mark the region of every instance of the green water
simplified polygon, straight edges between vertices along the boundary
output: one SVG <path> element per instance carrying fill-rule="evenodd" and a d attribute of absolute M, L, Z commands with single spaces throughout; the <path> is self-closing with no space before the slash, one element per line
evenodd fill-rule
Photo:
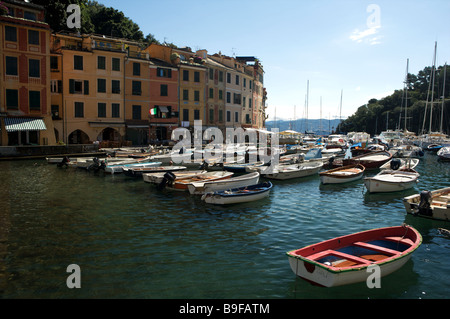
<path fill-rule="evenodd" d="M 425 189 L 435 189 L 450 186 L 450 163 L 440 163 L 434 154 L 426 154 L 416 169 L 421 174 L 420 181 L 414 189 L 398 193 L 384 194 L 367 194 L 362 180 L 345 185 L 320 185 L 319 176 L 275 183 L 271 195 L 265 200 L 223 208 L 205 204 L 196 196 L 167 190 L 157 191 L 154 186 L 122 175 L 107 175 L 72 169 L 61 169 L 42 160 L 6 162 L 0 162 L 0 297 L 4 299 L 23 298 L 69 298 L 228 299 L 358 298 L 407 299 L 448 299 L 449 288 L 450 240 L 438 232 L 439 227 L 450 228 L 450 224 L 406 215 L 401 198 Z M 423 243 L 404 267 L 381 280 L 381 288 L 369 289 L 364 283 L 332 288 L 315 287 L 296 277 L 291 270 L 285 252 L 337 236 L 374 228 L 399 225 L 405 222 L 418 229 L 423 237 Z M 68 277 L 67 266 L 77 264 L 81 271 L 81 289 L 68 289 L 66 282 Z"/>

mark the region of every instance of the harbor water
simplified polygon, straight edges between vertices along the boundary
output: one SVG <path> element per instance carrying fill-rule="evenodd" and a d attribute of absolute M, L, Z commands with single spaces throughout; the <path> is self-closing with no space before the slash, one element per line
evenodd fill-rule
<path fill-rule="evenodd" d="M 158 191 L 155 186 L 120 174 L 111 175 L 49 165 L 45 160 L 0 161 L 0 297 L 4 299 L 50 298 L 217 299 L 349 299 L 448 299 L 450 283 L 450 239 L 439 232 L 438 227 L 450 229 L 450 223 L 406 215 L 401 198 L 416 193 L 450 186 L 450 163 L 439 162 L 436 155 L 426 153 L 416 168 L 421 175 L 418 184 L 412 189 L 403 192 L 384 194 L 367 194 L 362 180 L 342 185 L 320 185 L 319 175 L 287 181 L 273 181 L 274 187 L 269 197 L 261 201 L 224 207 L 206 204 L 197 196 L 168 190 Z M 321 288 L 297 278 L 289 267 L 287 251 L 339 236 L 375 228 L 401 225 L 403 222 L 414 227 L 423 235 L 423 243 L 402 268 L 381 279 L 381 288 L 369 288 L 365 282 L 341 287 Z M 79 265 L 81 288 L 68 289 L 68 265 Z M 369 177 L 377 172 L 368 172 Z"/>

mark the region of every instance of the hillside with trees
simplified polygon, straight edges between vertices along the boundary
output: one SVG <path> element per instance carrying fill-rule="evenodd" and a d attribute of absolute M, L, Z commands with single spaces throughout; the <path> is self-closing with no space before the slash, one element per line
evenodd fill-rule
<path fill-rule="evenodd" d="M 68 31 L 71 32 L 76 31 L 87 34 L 97 34 L 132 40 L 140 42 L 144 45 L 148 45 L 154 43 L 161 44 L 152 34 L 144 35 L 139 26 L 130 18 L 125 16 L 124 13 L 111 7 L 108 7 L 95 1 L 87 0 L 32 0 L 32 3 L 45 7 L 46 11 L 46 21 L 50 26 L 54 32 Z M 69 14 L 65 11 L 70 4 L 79 4 L 81 11 L 81 26 L 80 30 L 69 30 L 67 26 L 67 18 Z"/>
<path fill-rule="evenodd" d="M 337 131 L 341 132 L 364 131 L 372 135 L 378 134 L 382 131 L 386 130 L 405 129 L 405 105 L 406 107 L 406 129 L 418 135 L 429 132 L 430 122 L 430 114 L 432 117 L 432 132 L 440 131 L 442 122 L 442 131 L 448 135 L 450 132 L 450 67 L 445 73 L 444 66 L 440 66 L 435 69 L 434 90 L 431 90 L 433 67 L 426 67 L 416 75 L 412 74 L 408 74 L 405 89 L 397 90 L 391 95 L 379 100 L 375 99 L 369 100 L 367 104 L 359 107 L 354 114 L 342 122 Z M 431 102 L 432 96 L 434 103 L 431 109 Z M 444 73 L 445 75 L 445 91 L 443 90 L 444 86 Z M 446 99 L 443 105 L 443 95 Z"/>

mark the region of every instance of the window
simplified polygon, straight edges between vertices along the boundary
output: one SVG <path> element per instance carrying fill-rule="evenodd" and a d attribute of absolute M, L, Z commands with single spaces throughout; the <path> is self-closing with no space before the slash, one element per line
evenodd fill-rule
<path fill-rule="evenodd" d="M 120 59 L 118 58 L 112 58 L 112 70 L 115 71 L 120 71 Z"/>
<path fill-rule="evenodd" d="M 70 79 L 69 80 L 69 93 L 72 94 L 82 94 L 89 95 L 89 81 L 85 80 L 85 81 Z M 83 91 L 83 87 L 84 85 L 84 89 Z"/>
<path fill-rule="evenodd" d="M 229 92 L 226 93 L 227 97 L 226 103 L 227 101 L 227 103 L 231 103 L 231 93 Z"/>
<path fill-rule="evenodd" d="M 238 85 L 239 85 L 239 75 L 236 75 L 235 84 Z"/>
<path fill-rule="evenodd" d="M 249 80 L 249 89 L 252 89 L 252 80 Z"/>
<path fill-rule="evenodd" d="M 231 120 L 231 112 L 229 111 L 227 111 L 227 122 L 230 122 Z"/>
<path fill-rule="evenodd" d="M 6 41 L 17 42 L 17 29 L 14 27 L 9 26 L 5 26 L 5 39 Z"/>
<path fill-rule="evenodd" d="M 103 118 L 106 117 L 106 103 L 98 103 L 98 116 L 99 118 Z"/>
<path fill-rule="evenodd" d="M 189 81 L 189 71 L 187 70 L 183 70 L 183 81 Z"/>
<path fill-rule="evenodd" d="M 132 81 L 132 95 L 140 95 L 142 94 L 141 87 L 141 81 Z"/>
<path fill-rule="evenodd" d="M 136 76 L 140 76 L 140 69 L 141 71 L 140 67 L 141 67 L 140 63 L 138 63 L 134 62 L 133 65 L 133 75 Z"/>
<path fill-rule="evenodd" d="M 249 98 L 249 108 L 252 108 L 252 100 L 253 99 Z"/>
<path fill-rule="evenodd" d="M 60 119 L 59 114 L 59 105 L 51 105 L 52 120 L 53 119 L 55 120 Z"/>
<path fill-rule="evenodd" d="M 223 110 L 219 110 L 219 122 L 223 122 Z"/>
<path fill-rule="evenodd" d="M 32 30 L 28 30 L 28 43 L 34 45 L 39 45 L 40 43 L 39 38 L 40 34 L 39 31 Z"/>
<path fill-rule="evenodd" d="M 212 80 L 214 79 L 214 69 L 209 69 L 209 79 Z"/>
<path fill-rule="evenodd" d="M 245 89 L 246 85 L 246 78 L 243 78 L 243 86 Z"/>
<path fill-rule="evenodd" d="M 239 104 L 240 106 L 241 102 L 241 95 L 236 93 L 233 93 L 233 103 L 235 104 Z"/>
<path fill-rule="evenodd" d="M 102 56 L 98 56 L 97 59 L 97 68 L 103 70 L 107 69 L 106 68 L 106 57 Z"/>
<path fill-rule="evenodd" d="M 183 100 L 185 101 L 189 100 L 189 91 L 185 89 L 183 91 Z"/>
<path fill-rule="evenodd" d="M 111 113 L 112 118 L 119 118 L 120 116 L 120 104 L 116 103 L 112 103 L 112 115 Z"/>
<path fill-rule="evenodd" d="M 219 71 L 219 82 L 223 82 L 223 71 Z"/>
<path fill-rule="evenodd" d="M 26 11 L 24 13 L 24 18 L 28 20 L 31 20 L 36 21 L 36 14 L 34 12 Z"/>
<path fill-rule="evenodd" d="M 249 116 L 249 114 L 246 114 L 246 124 L 251 124 L 250 114 Z"/>
<path fill-rule="evenodd" d="M 209 98 L 212 98 L 210 99 L 214 98 L 214 90 L 215 89 L 211 88 L 209 90 Z"/>
<path fill-rule="evenodd" d="M 106 93 L 106 79 L 97 79 L 97 92 L 100 93 Z"/>
<path fill-rule="evenodd" d="M 198 102 L 199 100 L 200 102 L 200 92 L 196 90 L 195 92 L 194 90 L 194 101 Z"/>
<path fill-rule="evenodd" d="M 51 56 L 50 59 L 50 67 L 52 71 L 54 70 L 58 70 L 59 68 L 58 61 L 58 57 L 56 56 Z"/>
<path fill-rule="evenodd" d="M 200 111 L 198 110 L 194 110 L 194 120 L 200 120 Z"/>
<path fill-rule="evenodd" d="M 6 75 L 13 75 L 17 76 L 18 74 L 18 61 L 17 57 L 12 57 L 6 56 L 5 59 Z"/>
<path fill-rule="evenodd" d="M 235 112 L 235 122 L 239 122 L 239 113 L 237 112 Z"/>
<path fill-rule="evenodd" d="M 40 78 L 40 60 L 30 59 L 29 60 L 29 77 Z"/>
<path fill-rule="evenodd" d="M 83 118 L 84 116 L 84 103 L 82 102 L 75 102 L 75 108 L 74 113 L 75 111 L 75 117 L 79 118 Z"/>
<path fill-rule="evenodd" d="M 118 80 L 112 80 L 112 93 L 115 94 L 120 94 L 120 81 Z"/>
<path fill-rule="evenodd" d="M 194 82 L 200 82 L 200 72 L 196 71 L 194 73 Z"/>
<path fill-rule="evenodd" d="M 242 102 L 243 108 L 247 107 L 246 106 L 246 97 L 241 98 L 243 99 Z"/>
<path fill-rule="evenodd" d="M 231 74 L 229 73 L 227 73 L 227 83 L 231 83 Z"/>
<path fill-rule="evenodd" d="M 214 121 L 214 109 L 210 109 L 209 112 L 209 119 L 210 123 L 213 123 Z"/>
<path fill-rule="evenodd" d="M 133 105 L 132 108 L 132 118 L 135 120 L 140 120 L 141 118 L 141 105 Z"/>
<path fill-rule="evenodd" d="M 83 56 L 74 55 L 74 70 L 83 70 Z"/>
<path fill-rule="evenodd" d="M 29 91 L 29 106 L 30 110 L 40 110 L 41 108 L 40 91 Z"/>
<path fill-rule="evenodd" d="M 157 77 L 162 77 L 171 78 L 172 76 L 172 70 L 170 69 L 161 68 L 157 68 Z"/>
<path fill-rule="evenodd" d="M 18 109 L 18 90 L 16 90 L 6 89 L 6 105 L 7 109 Z"/>
<path fill-rule="evenodd" d="M 223 100 L 223 90 L 219 90 L 219 100 Z"/>
<path fill-rule="evenodd" d="M 183 121 L 189 121 L 189 110 L 187 109 L 183 109 Z"/>
<path fill-rule="evenodd" d="M 163 96 L 168 96 L 168 85 L 164 84 L 161 84 L 160 89 L 160 95 Z"/>
<path fill-rule="evenodd" d="M 51 80 L 50 83 L 51 93 L 61 93 L 62 91 L 62 81 L 60 80 Z"/>

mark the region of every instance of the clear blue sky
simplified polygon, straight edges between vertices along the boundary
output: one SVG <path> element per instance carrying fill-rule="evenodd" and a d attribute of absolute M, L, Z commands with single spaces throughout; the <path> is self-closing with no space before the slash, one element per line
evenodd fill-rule
<path fill-rule="evenodd" d="M 145 36 L 151 32 L 160 42 L 167 41 L 181 47 L 188 46 L 194 49 L 207 49 L 210 54 L 221 52 L 230 56 L 257 56 L 261 61 L 265 71 L 265 86 L 268 92 L 269 120 L 276 118 L 292 119 L 305 117 L 305 99 L 309 80 L 308 118 L 335 118 L 342 114 L 342 118 L 352 115 L 358 107 L 365 104 L 372 98 L 381 98 L 391 94 L 396 89 L 402 89 L 406 70 L 406 62 L 409 57 L 409 71 L 414 74 L 432 64 L 435 40 L 437 44 L 437 64 L 442 65 L 450 60 L 450 0 L 417 1 L 338 0 L 206 0 L 187 1 L 171 0 L 99 0 L 102 4 L 119 10 L 139 25 Z M 341 89 L 343 93 L 342 113 L 340 109 Z"/>

